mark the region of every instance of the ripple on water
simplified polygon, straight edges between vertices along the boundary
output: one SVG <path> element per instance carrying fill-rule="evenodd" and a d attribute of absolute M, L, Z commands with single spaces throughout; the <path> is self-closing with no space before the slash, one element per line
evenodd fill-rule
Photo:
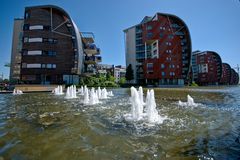
<path fill-rule="evenodd" d="M 26 94 L 19 96 L 6 95 L 5 98 L 0 97 L 0 130 L 0 154 L 2 155 L 11 149 L 11 153 L 19 151 L 19 143 L 25 157 L 30 157 L 37 154 L 42 159 L 77 159 L 76 157 L 92 158 L 107 159 L 161 159 L 179 157 L 194 159 L 209 159 L 213 158 L 218 159 L 225 158 L 236 159 L 240 152 L 239 139 L 240 127 L 239 90 L 216 91 L 196 90 L 186 91 L 156 90 L 157 109 L 160 115 L 168 117 L 160 124 L 150 125 L 143 120 L 138 122 L 126 121 L 124 115 L 130 113 L 131 107 L 128 94 L 128 90 L 122 89 L 114 90 L 114 98 L 103 100 L 101 104 L 90 106 L 82 105 L 82 96 L 73 100 L 67 100 L 62 96 L 56 96 L 46 93 Z M 182 107 L 177 105 L 176 101 L 186 99 L 187 94 L 191 94 L 198 103 L 204 104 L 196 107 Z M 14 156 L 10 154 L 5 158 L 10 160 Z"/>

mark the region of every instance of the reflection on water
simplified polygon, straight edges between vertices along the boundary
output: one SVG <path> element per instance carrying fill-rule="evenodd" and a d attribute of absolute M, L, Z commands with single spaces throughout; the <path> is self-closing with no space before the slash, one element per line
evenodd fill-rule
<path fill-rule="evenodd" d="M 183 158 L 196 159 L 240 159 L 240 87 L 235 88 L 179 89 L 155 89 L 155 96 L 159 113 L 167 118 L 163 123 L 150 126 L 145 122 L 129 122 L 124 119 L 124 115 L 130 112 L 129 93 L 129 89 L 113 89 L 114 96 L 113 98 L 105 100 L 101 104 L 93 106 L 86 106 L 82 104 L 83 97 L 79 96 L 79 98 L 70 100 L 64 99 L 64 95 L 60 96 L 55 96 L 49 93 L 36 93 L 19 95 L 15 96 L 11 95 L 0 95 L 0 158 L 9 159 L 118 159 L 151 159 L 174 158 L 179 159 Z M 202 105 L 195 107 L 178 106 L 178 100 L 185 101 L 188 94 L 192 96 L 196 102 Z"/>

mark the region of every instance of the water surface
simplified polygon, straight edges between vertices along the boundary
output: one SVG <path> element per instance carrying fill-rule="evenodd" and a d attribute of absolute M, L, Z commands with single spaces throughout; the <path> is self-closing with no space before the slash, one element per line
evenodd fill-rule
<path fill-rule="evenodd" d="M 80 95 L 78 99 L 68 100 L 62 96 L 55 96 L 50 93 L 35 93 L 19 95 L 3 94 L 0 95 L 0 158 L 7 159 L 105 159 L 201 159 L 240 159 L 240 87 L 223 87 L 221 88 L 211 88 L 155 89 L 155 94 L 158 112 L 167 118 L 162 124 L 150 125 L 144 121 L 136 122 L 129 122 L 124 119 L 124 115 L 130 112 L 131 106 L 129 99 L 129 89 L 113 89 L 114 97 L 110 99 L 102 100 L 102 104 L 91 106 L 86 106 L 82 104 L 83 97 Z M 202 104 L 197 107 L 182 107 L 177 104 L 178 100 L 186 101 L 187 94 L 190 94 L 196 102 Z"/>

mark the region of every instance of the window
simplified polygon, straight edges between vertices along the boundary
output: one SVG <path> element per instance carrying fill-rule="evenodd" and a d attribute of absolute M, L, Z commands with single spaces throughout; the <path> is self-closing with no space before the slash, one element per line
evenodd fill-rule
<path fill-rule="evenodd" d="M 29 43 L 36 42 L 43 42 L 43 39 L 41 38 L 29 38 L 28 41 Z"/>
<path fill-rule="evenodd" d="M 27 67 L 25 68 L 41 68 L 41 64 L 27 64 Z"/>
<path fill-rule="evenodd" d="M 23 40 L 24 43 L 27 43 L 29 41 L 28 37 L 24 37 Z"/>
<path fill-rule="evenodd" d="M 166 50 L 166 53 L 172 53 L 172 50 Z"/>
<path fill-rule="evenodd" d="M 152 38 L 153 34 L 150 32 L 148 33 L 147 34 L 147 38 Z"/>
<path fill-rule="evenodd" d="M 56 56 L 56 51 L 49 51 L 48 50 L 47 55 L 52 56 Z"/>
<path fill-rule="evenodd" d="M 148 73 L 152 73 L 153 71 L 153 63 L 147 63 L 147 71 Z"/>
<path fill-rule="evenodd" d="M 27 68 L 27 64 L 26 63 L 22 63 L 22 68 Z"/>
<path fill-rule="evenodd" d="M 157 55 L 157 50 L 154 50 L 153 53 L 153 55 Z"/>
<path fill-rule="evenodd" d="M 175 68 L 175 65 L 174 64 L 170 64 L 169 67 L 170 68 Z"/>
<path fill-rule="evenodd" d="M 167 57 L 166 59 L 167 61 L 171 61 L 172 60 L 171 57 Z"/>
<path fill-rule="evenodd" d="M 26 19 L 30 18 L 30 14 L 29 11 L 26 11 L 25 14 L 24 18 L 25 16 L 25 20 Z"/>
<path fill-rule="evenodd" d="M 175 72 L 170 72 L 170 76 L 175 76 Z"/>
<path fill-rule="evenodd" d="M 29 26 L 29 30 L 43 30 L 43 25 L 32 25 L 34 26 Z"/>
<path fill-rule="evenodd" d="M 165 66 L 164 64 L 161 64 L 161 67 L 162 69 L 166 67 Z"/>
<path fill-rule="evenodd" d="M 153 48 L 155 48 L 157 44 L 156 42 L 154 43 L 153 44 Z"/>
<path fill-rule="evenodd" d="M 43 42 L 52 44 L 56 44 L 57 43 L 57 39 L 49 38 L 45 38 L 44 37 Z"/>
<path fill-rule="evenodd" d="M 29 24 L 25 24 L 24 23 L 23 28 L 24 31 L 29 30 Z"/>
<path fill-rule="evenodd" d="M 161 32 L 159 35 L 160 38 L 163 38 L 164 36 L 163 32 L 162 34 Z"/>
<path fill-rule="evenodd" d="M 50 30 L 50 26 L 43 26 L 43 30 Z"/>
<path fill-rule="evenodd" d="M 46 68 L 52 68 L 52 64 L 48 64 L 47 63 Z"/>
<path fill-rule="evenodd" d="M 56 67 L 56 64 L 42 64 L 42 68 L 53 69 L 57 68 Z"/>
<path fill-rule="evenodd" d="M 28 51 L 24 49 L 22 51 L 22 55 L 27 55 L 28 53 Z"/>
<path fill-rule="evenodd" d="M 170 42 L 166 42 L 167 47 L 168 46 L 171 46 L 173 44 Z"/>
<path fill-rule="evenodd" d="M 161 76 L 165 76 L 165 72 L 160 73 L 163 75 Z"/>
<path fill-rule="evenodd" d="M 152 28 L 151 24 L 150 26 L 149 24 L 147 27 L 147 30 L 151 30 Z"/>
<path fill-rule="evenodd" d="M 40 50 L 37 50 L 33 51 L 27 51 L 27 55 L 42 55 L 42 51 Z"/>
<path fill-rule="evenodd" d="M 171 34 L 169 35 L 168 36 L 169 39 L 173 39 L 174 36 Z"/>

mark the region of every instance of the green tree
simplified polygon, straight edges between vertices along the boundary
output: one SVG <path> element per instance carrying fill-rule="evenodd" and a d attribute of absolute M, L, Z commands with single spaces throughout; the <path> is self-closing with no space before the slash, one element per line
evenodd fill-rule
<path fill-rule="evenodd" d="M 126 78 L 122 77 L 121 79 L 120 77 L 119 84 L 122 85 L 126 83 Z"/>
<path fill-rule="evenodd" d="M 133 72 L 132 66 L 133 65 L 129 64 L 126 70 L 126 74 L 125 77 L 127 81 L 129 81 L 133 80 L 134 77 Z"/>
<path fill-rule="evenodd" d="M 108 71 L 106 75 L 106 80 L 109 81 L 110 81 L 110 79 L 111 75 Z"/>

